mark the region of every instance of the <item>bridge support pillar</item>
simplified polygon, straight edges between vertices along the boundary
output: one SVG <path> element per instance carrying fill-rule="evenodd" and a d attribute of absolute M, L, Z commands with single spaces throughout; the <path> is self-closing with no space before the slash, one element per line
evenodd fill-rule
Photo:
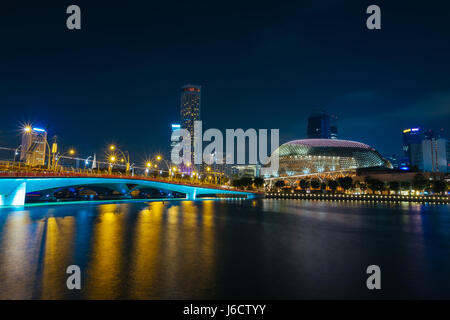
<path fill-rule="evenodd" d="M 193 191 L 186 193 L 186 199 L 191 200 L 196 200 L 196 191 L 198 190 L 194 189 Z"/>
<path fill-rule="evenodd" d="M 9 181 L 4 182 L 0 181 L 0 206 L 22 206 L 25 204 L 26 186 L 26 182 L 22 181 L 13 182 Z"/>

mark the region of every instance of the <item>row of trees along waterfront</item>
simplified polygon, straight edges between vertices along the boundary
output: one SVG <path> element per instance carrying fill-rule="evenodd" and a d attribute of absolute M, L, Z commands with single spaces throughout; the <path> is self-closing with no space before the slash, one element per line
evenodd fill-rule
<path fill-rule="evenodd" d="M 441 194 L 448 191 L 448 185 L 445 180 L 427 180 L 421 173 L 417 173 L 411 181 L 393 181 L 385 182 L 368 176 L 362 181 L 355 181 L 350 177 L 342 177 L 335 180 L 322 181 L 318 179 L 313 179 L 309 180 L 303 179 L 288 186 L 283 180 L 279 180 L 274 183 L 273 188 L 278 190 L 287 189 L 292 189 L 297 192 L 306 192 L 306 190 L 310 190 L 312 192 L 347 192 L 374 193 L 379 193 L 383 194 L 392 193 L 398 194 L 402 191 L 410 194 L 414 192 L 422 193 L 426 191 L 428 193 Z"/>

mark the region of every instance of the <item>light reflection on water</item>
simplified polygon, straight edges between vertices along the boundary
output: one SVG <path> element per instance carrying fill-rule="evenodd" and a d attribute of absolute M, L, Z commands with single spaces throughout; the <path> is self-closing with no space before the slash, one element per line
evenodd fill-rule
<path fill-rule="evenodd" d="M 91 299 L 284 298 L 450 298 L 450 222 L 449 205 L 401 204 L 352 202 L 332 202 L 266 199 L 262 200 L 218 200 L 104 204 L 86 204 L 15 209 L 0 209 L 0 299 L 63 299 L 74 298 Z M 382 270 L 383 292 L 376 295 L 365 288 L 365 268 L 371 264 L 379 264 Z M 82 291 L 69 291 L 66 287 L 66 267 L 72 264 L 79 265 L 82 271 Z"/>

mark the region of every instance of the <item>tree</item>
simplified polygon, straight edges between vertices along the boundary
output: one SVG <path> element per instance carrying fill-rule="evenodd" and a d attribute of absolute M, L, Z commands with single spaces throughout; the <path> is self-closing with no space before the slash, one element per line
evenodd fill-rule
<path fill-rule="evenodd" d="M 260 177 L 256 177 L 253 181 L 254 185 L 258 188 L 264 185 L 264 179 Z"/>
<path fill-rule="evenodd" d="M 347 177 L 338 178 L 338 183 L 345 191 L 351 188 L 353 184 L 353 181 L 351 177 L 345 176 Z"/>
<path fill-rule="evenodd" d="M 411 187 L 411 183 L 408 181 L 402 181 L 400 185 L 401 190 L 405 191 L 409 191 Z"/>
<path fill-rule="evenodd" d="M 238 188 L 242 187 L 241 182 L 241 180 L 239 179 L 234 179 L 233 181 L 232 179 L 231 185 L 234 187 Z"/>
<path fill-rule="evenodd" d="M 367 183 L 363 181 L 359 181 L 358 183 L 357 181 L 356 187 L 360 189 L 364 194 L 367 189 Z"/>
<path fill-rule="evenodd" d="M 413 189 L 420 191 L 422 191 L 427 187 L 428 183 L 423 174 L 419 173 L 417 173 L 414 177 L 412 183 Z"/>
<path fill-rule="evenodd" d="M 439 180 L 435 180 L 432 185 L 432 189 L 434 193 L 439 193 L 437 194 L 444 192 L 447 188 L 447 183 L 445 181 Z"/>
<path fill-rule="evenodd" d="M 240 177 L 241 185 L 244 187 L 251 187 L 253 183 L 253 179 L 249 177 L 242 177 L 241 179 Z"/>
<path fill-rule="evenodd" d="M 336 189 L 337 189 L 338 185 L 337 181 L 333 180 L 329 180 L 327 184 L 330 190 L 332 190 L 334 193 Z"/>
<path fill-rule="evenodd" d="M 395 192 L 396 194 L 399 191 L 400 187 L 400 183 L 397 181 L 390 181 L 389 184 L 389 188 L 390 190 Z"/>
<path fill-rule="evenodd" d="M 306 190 L 309 186 L 309 181 L 303 179 L 301 180 L 300 181 L 299 185 L 302 190 Z"/>
<path fill-rule="evenodd" d="M 276 188 L 280 188 L 285 186 L 285 185 L 284 181 L 281 180 L 277 180 L 274 185 Z"/>
<path fill-rule="evenodd" d="M 385 186 L 383 182 L 377 179 L 370 179 L 367 184 L 369 189 L 370 189 L 374 192 L 376 191 L 380 191 L 384 190 L 384 186 Z"/>
<path fill-rule="evenodd" d="M 229 178 L 225 176 L 222 176 L 220 179 L 220 183 L 223 184 L 227 184 L 229 182 Z"/>
<path fill-rule="evenodd" d="M 313 179 L 312 181 L 311 179 L 310 185 L 311 183 L 311 188 L 315 189 L 319 189 L 320 187 L 320 181 L 317 179 Z"/>

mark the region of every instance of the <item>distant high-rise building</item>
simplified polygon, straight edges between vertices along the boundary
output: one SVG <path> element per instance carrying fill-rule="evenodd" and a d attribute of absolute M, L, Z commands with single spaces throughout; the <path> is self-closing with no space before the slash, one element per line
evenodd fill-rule
<path fill-rule="evenodd" d="M 429 130 L 424 134 L 420 128 L 409 128 L 404 130 L 403 131 L 403 148 L 405 160 L 404 163 L 409 167 L 417 167 L 420 171 L 439 172 L 449 172 L 449 143 L 443 136 L 443 129 L 436 132 Z"/>
<path fill-rule="evenodd" d="M 171 127 L 171 137 L 173 133 L 173 132 L 181 128 L 181 125 L 179 124 L 172 124 Z M 171 149 L 173 149 L 173 147 L 178 143 L 175 141 L 171 141 L 171 145 L 170 143 Z"/>
<path fill-rule="evenodd" d="M 195 163 L 194 162 L 194 138 L 194 122 L 200 120 L 201 104 L 201 86 L 197 85 L 186 85 L 181 88 L 181 127 L 188 130 L 191 136 L 191 164 Z"/>
<path fill-rule="evenodd" d="M 308 118 L 307 135 L 309 139 L 337 139 L 338 131 L 336 121 L 337 123 L 337 117 L 329 114 L 325 112 L 321 112 L 319 113 L 313 114 Z"/>
<path fill-rule="evenodd" d="M 422 141 L 422 158 L 423 156 L 422 164 L 422 168 L 418 167 L 423 171 L 438 172 L 448 173 L 447 156 L 447 150 L 446 152 L 447 144 L 447 140 L 443 138 L 439 138 L 437 139 L 426 139 Z"/>
<path fill-rule="evenodd" d="M 36 127 L 32 128 L 30 127 L 26 127 L 22 135 L 22 139 L 20 160 L 25 162 L 27 165 L 34 166 L 45 165 L 46 152 L 47 148 L 47 134 L 46 130 Z"/>
<path fill-rule="evenodd" d="M 423 134 L 421 128 L 408 128 L 403 130 L 403 151 L 402 166 L 406 168 L 412 166 L 412 162 L 417 163 L 418 160 L 413 161 L 413 157 L 420 158 L 417 154 L 419 149 L 422 149 L 417 145 L 421 145 L 423 138 Z"/>

